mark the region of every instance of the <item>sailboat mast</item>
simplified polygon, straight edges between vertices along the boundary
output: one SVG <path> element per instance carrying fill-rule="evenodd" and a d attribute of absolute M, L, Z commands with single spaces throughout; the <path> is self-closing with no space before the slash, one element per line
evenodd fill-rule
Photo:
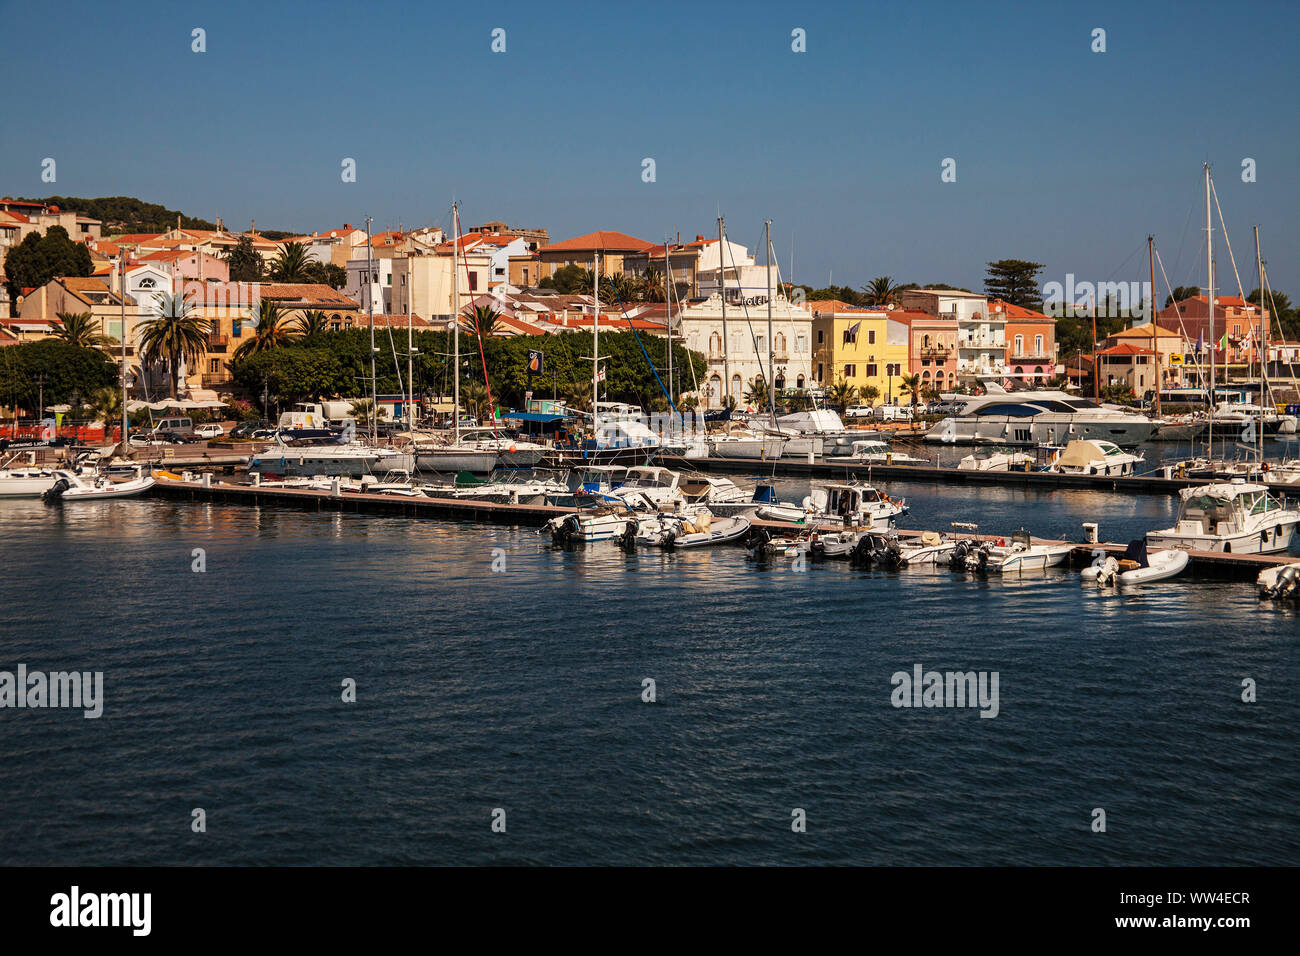
<path fill-rule="evenodd" d="M 454 341 L 453 358 L 454 367 L 453 392 L 454 443 L 460 444 L 459 371 L 459 306 L 458 283 L 458 258 L 459 236 L 458 203 L 453 201 L 452 214 L 453 228 L 452 296 Z"/>
<path fill-rule="evenodd" d="M 772 301 L 773 297 L 772 278 L 772 249 L 770 232 L 771 220 L 765 220 L 765 228 L 766 250 L 765 249 L 766 269 L 767 305 L 767 342 L 769 353 L 767 375 L 767 389 L 769 396 L 769 404 L 772 423 L 776 424 L 775 405 L 775 390 L 774 367 L 775 352 L 773 332 Z"/>
<path fill-rule="evenodd" d="M 724 260 L 723 217 L 719 216 L 717 220 L 718 226 L 718 244 L 719 266 L 718 270 L 719 292 L 721 299 L 722 355 L 724 372 L 722 386 L 722 393 L 719 397 L 721 407 L 727 408 L 726 398 L 730 393 L 730 384 L 728 346 L 728 334 L 726 312 L 726 301 Z"/>
<path fill-rule="evenodd" d="M 1254 225 L 1254 234 L 1257 265 L 1257 284 L 1260 294 L 1259 308 L 1260 318 L 1256 349 L 1260 357 L 1260 382 L 1259 401 L 1260 409 L 1257 433 L 1258 449 L 1258 461 L 1263 462 L 1263 443 L 1265 412 L 1264 404 L 1267 393 L 1267 342 L 1268 328 L 1264 318 L 1264 287 L 1262 271 L 1262 260 L 1260 252 L 1258 225 Z"/>
<path fill-rule="evenodd" d="M 1154 381 L 1155 411 L 1158 419 L 1161 413 L 1161 355 L 1159 349 L 1158 333 L 1156 323 L 1154 264 L 1154 238 L 1152 234 L 1148 236 L 1150 276 L 1150 316 L 1154 370 Z"/>
<path fill-rule="evenodd" d="M 121 355 L 122 359 L 121 375 L 122 395 L 122 422 L 121 435 L 122 449 L 128 448 L 127 378 L 128 373 L 127 354 L 127 339 L 125 305 L 125 287 L 126 247 L 120 247 L 118 258 L 120 314 Z M 38 411 L 38 419 L 43 415 L 43 408 Z M 201 253 L 199 259 L 201 265 L 202 257 Z"/>
<path fill-rule="evenodd" d="M 376 350 L 374 328 L 373 295 L 374 290 L 371 233 L 371 226 L 372 220 L 369 216 L 366 221 L 367 230 L 367 303 L 369 319 L 372 397 L 372 406 L 370 411 L 371 437 L 372 446 L 377 442 L 377 418 L 378 414 L 377 399 Z"/>
<path fill-rule="evenodd" d="M 408 320 L 408 348 L 407 409 L 408 431 L 413 431 L 413 324 L 412 320 L 413 310 L 411 299 L 412 289 L 412 282 L 411 257 L 408 249 L 407 266 L 405 277 Z"/>
<path fill-rule="evenodd" d="M 599 353 L 598 346 L 600 307 L 599 290 L 600 268 L 599 249 L 594 252 L 593 267 L 594 279 L 593 288 L 595 304 L 595 309 L 593 317 L 593 371 L 592 390 L 593 394 L 592 403 L 593 434 L 594 436 L 597 422 L 596 416 L 597 412 L 599 374 Z"/>
<path fill-rule="evenodd" d="M 1208 325 L 1210 358 L 1209 390 L 1207 397 L 1209 412 L 1207 443 L 1210 458 L 1213 459 L 1213 422 L 1215 407 L 1215 348 L 1214 273 L 1212 239 L 1210 168 L 1209 163 L 1204 163 L 1204 176 L 1206 208 L 1206 224 Z"/>
<path fill-rule="evenodd" d="M 670 298 L 668 293 L 669 283 L 671 279 L 671 268 L 670 261 L 669 240 L 666 236 L 665 241 L 665 309 L 668 344 L 667 368 L 668 372 L 668 386 L 670 410 L 675 409 L 673 382 L 673 335 Z"/>

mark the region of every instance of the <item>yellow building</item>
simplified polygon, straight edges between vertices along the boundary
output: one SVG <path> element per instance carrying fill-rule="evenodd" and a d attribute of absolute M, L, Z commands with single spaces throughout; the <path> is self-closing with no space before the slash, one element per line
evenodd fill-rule
<path fill-rule="evenodd" d="M 826 390 L 843 380 L 859 390 L 859 401 L 866 404 L 861 392 L 866 386 L 874 386 L 879 392 L 873 404 L 900 400 L 901 379 L 909 368 L 909 325 L 892 317 L 889 310 L 855 307 L 837 300 L 824 300 L 806 303 L 813 316 L 813 372 L 815 381 Z"/>

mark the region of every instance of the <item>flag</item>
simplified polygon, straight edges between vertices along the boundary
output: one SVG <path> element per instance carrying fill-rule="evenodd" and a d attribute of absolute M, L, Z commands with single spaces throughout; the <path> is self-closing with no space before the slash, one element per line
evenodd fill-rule
<path fill-rule="evenodd" d="M 606 375 L 605 370 L 602 369 L 597 372 L 596 380 L 599 382 L 604 382 Z"/>
<path fill-rule="evenodd" d="M 1228 347 L 1228 336 L 1226 332 L 1225 332 L 1222 337 L 1218 346 L 1219 350 L 1226 351 Z"/>
<path fill-rule="evenodd" d="M 527 372 L 529 376 L 544 373 L 544 356 L 541 351 L 533 350 L 528 351 Z"/>
<path fill-rule="evenodd" d="M 844 334 L 844 339 L 845 343 L 856 342 L 856 336 L 861 324 L 860 320 L 847 329 Z"/>
<path fill-rule="evenodd" d="M 1198 337 L 1196 347 L 1196 352 L 1200 353 L 1204 351 L 1204 333 L 1198 333 Z"/>

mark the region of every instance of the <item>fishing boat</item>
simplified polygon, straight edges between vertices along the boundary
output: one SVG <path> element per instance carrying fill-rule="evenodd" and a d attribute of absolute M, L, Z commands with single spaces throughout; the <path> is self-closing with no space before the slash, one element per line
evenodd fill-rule
<path fill-rule="evenodd" d="M 78 501 L 113 499 L 138 496 L 146 492 L 156 484 L 156 479 L 141 466 L 136 466 L 135 473 L 132 477 L 117 481 L 105 475 L 93 475 L 69 474 L 61 476 L 40 496 L 48 504 Z"/>
<path fill-rule="evenodd" d="M 1100 587 L 1130 586 L 1143 583 L 1150 583 L 1171 578 L 1181 573 L 1189 564 L 1189 556 L 1186 551 L 1175 549 L 1148 552 L 1145 540 L 1140 539 L 1130 542 L 1123 557 L 1118 559 L 1111 555 L 1099 560 L 1081 571 L 1081 580 L 1094 582 Z"/>
<path fill-rule="evenodd" d="M 1239 481 L 1215 483 L 1182 489 L 1179 515 L 1174 527 L 1148 532 L 1146 539 L 1150 547 L 1243 554 L 1273 553 L 1286 551 L 1295 538 L 1300 512 L 1272 493 L 1268 485 Z"/>
<path fill-rule="evenodd" d="M 750 493 L 736 485 L 731 479 L 721 476 L 697 474 L 689 474 L 681 477 L 678 487 L 681 494 L 688 503 L 696 503 L 706 505 L 715 515 L 724 513 L 733 514 L 752 509 L 752 497 Z"/>
<path fill-rule="evenodd" d="M 634 501 L 639 505 L 647 502 L 654 509 L 669 504 L 680 504 L 685 502 L 685 498 L 679 487 L 681 477 L 679 473 L 667 468 L 654 466 L 636 466 L 628 469 L 625 480 L 617 487 L 605 493 L 593 495 L 597 499 L 613 505 L 628 505 Z"/>
<path fill-rule="evenodd" d="M 837 445 L 830 446 L 826 459 L 830 461 L 852 463 L 886 465 L 927 465 L 931 463 L 928 458 L 918 458 L 892 448 L 887 441 L 879 438 L 853 440 L 849 446 Z"/>
<path fill-rule="evenodd" d="M 708 436 L 708 441 L 710 457 L 722 459 L 767 460 L 779 460 L 792 436 L 781 434 L 739 429 L 723 434 Z"/>
<path fill-rule="evenodd" d="M 1022 529 L 1014 533 L 1010 541 L 1000 538 L 993 544 L 981 550 L 980 555 L 977 559 L 978 569 L 992 573 L 1010 574 L 1043 570 L 1061 564 L 1074 549 L 1074 545 L 1067 543 L 1049 543 L 1035 544 L 1028 530 Z"/>
<path fill-rule="evenodd" d="M 1114 443 L 1103 439 L 1069 441 L 1065 449 L 1047 469 L 1049 473 L 1075 475 L 1106 476 L 1133 476 L 1136 466 L 1146 461 L 1143 455 L 1126 452 Z"/>

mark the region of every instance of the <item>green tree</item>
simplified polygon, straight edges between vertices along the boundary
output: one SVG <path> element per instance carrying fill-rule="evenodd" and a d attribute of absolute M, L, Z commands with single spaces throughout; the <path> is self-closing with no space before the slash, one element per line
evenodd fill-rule
<path fill-rule="evenodd" d="M 1288 295 L 1271 290 L 1264 305 L 1270 312 L 1271 339 L 1275 336 L 1279 327 L 1288 341 L 1300 340 L 1300 309 L 1294 308 Z M 1248 302 L 1257 306 L 1261 303 L 1261 291 L 1257 288 L 1246 297 Z"/>
<path fill-rule="evenodd" d="M 1176 302 L 1181 302 L 1187 299 L 1196 297 L 1201 294 L 1200 288 L 1196 286 L 1179 286 L 1173 288 L 1171 294 L 1167 295 L 1165 303 L 1166 308 Z"/>
<path fill-rule="evenodd" d="M 920 397 L 920 373 L 913 373 L 911 374 L 903 374 L 900 378 L 900 395 L 906 395 L 910 396 L 910 404 L 914 410 Z"/>
<path fill-rule="evenodd" d="M 120 378 L 116 365 L 99 349 L 80 347 L 53 339 L 47 339 L 0 348 L 0 402 L 35 414 L 42 395 L 46 405 L 70 402 L 74 395 L 86 396 L 113 385 Z"/>
<path fill-rule="evenodd" d="M 873 384 L 868 384 L 859 388 L 859 395 L 864 402 L 873 405 L 880 396 L 880 391 L 879 387 Z"/>
<path fill-rule="evenodd" d="M 194 316 L 192 304 L 180 294 L 160 293 L 155 299 L 153 315 L 140 324 L 140 347 L 142 360 L 147 364 L 162 362 L 168 367 L 171 398 L 177 398 L 179 371 L 182 361 L 190 368 L 197 367 L 205 354 L 211 327 L 209 322 Z"/>
<path fill-rule="evenodd" d="M 550 289 L 560 294 L 590 294 L 594 285 L 594 273 L 590 270 L 575 264 L 570 264 L 558 269 L 551 275 L 540 280 L 538 284 L 540 288 Z"/>
<path fill-rule="evenodd" d="M 481 305 L 467 308 L 462 312 L 471 322 L 477 336 L 482 339 L 491 338 L 495 330 L 496 322 L 501 316 L 500 312 L 487 305 Z"/>
<path fill-rule="evenodd" d="M 309 252 L 305 243 L 287 242 L 282 245 L 270 267 L 269 277 L 277 282 L 296 283 L 313 281 L 309 268 L 310 264 L 315 261 L 314 255 Z"/>
<path fill-rule="evenodd" d="M 323 333 L 328 331 L 328 322 L 325 312 L 313 309 L 301 312 L 294 320 L 294 331 L 304 338 Z"/>
<path fill-rule="evenodd" d="M 253 247 L 251 238 L 247 236 L 240 236 L 235 247 L 223 254 L 229 268 L 230 282 L 252 282 L 261 281 L 264 270 L 262 257 Z"/>
<path fill-rule="evenodd" d="M 5 278 L 12 309 L 16 316 L 17 300 L 24 288 L 39 288 L 55 277 L 89 277 L 93 270 L 90 254 L 86 246 L 72 241 L 62 226 L 52 226 L 44 235 L 29 233 L 20 243 L 9 250 L 4 261 Z"/>
<path fill-rule="evenodd" d="M 101 333 L 100 322 L 89 312 L 70 313 L 66 312 L 57 312 L 60 324 L 52 327 L 51 337 L 85 349 L 107 344 L 111 341 Z"/>
<path fill-rule="evenodd" d="M 768 392 L 765 381 L 761 376 L 755 376 L 745 387 L 745 392 L 744 396 L 747 403 L 751 404 L 760 409 L 768 406 Z"/>
<path fill-rule="evenodd" d="M 892 281 L 892 277 L 882 276 L 873 279 L 868 285 L 862 288 L 865 305 L 881 308 L 897 302 L 902 290 Z"/>
<path fill-rule="evenodd" d="M 850 384 L 845 379 L 841 378 L 830 386 L 827 392 L 833 404 L 842 409 L 847 408 L 848 405 L 853 404 L 858 393 L 857 387 Z"/>
<path fill-rule="evenodd" d="M 985 294 L 991 298 L 997 298 L 1012 304 L 1040 311 L 1043 305 L 1038 277 L 1044 266 L 1040 263 L 1015 259 L 1004 259 L 987 263 L 988 269 L 984 286 Z"/>
<path fill-rule="evenodd" d="M 258 310 L 251 338 L 244 341 L 235 351 L 234 358 L 238 360 L 268 349 L 284 345 L 289 341 L 291 334 L 283 308 L 273 301 L 261 299 L 258 305 Z"/>
<path fill-rule="evenodd" d="M 92 394 L 91 406 L 98 414 L 106 427 L 105 438 L 115 424 L 120 424 L 122 415 L 122 395 L 120 389 L 115 387 L 108 387 L 97 390 Z"/>

